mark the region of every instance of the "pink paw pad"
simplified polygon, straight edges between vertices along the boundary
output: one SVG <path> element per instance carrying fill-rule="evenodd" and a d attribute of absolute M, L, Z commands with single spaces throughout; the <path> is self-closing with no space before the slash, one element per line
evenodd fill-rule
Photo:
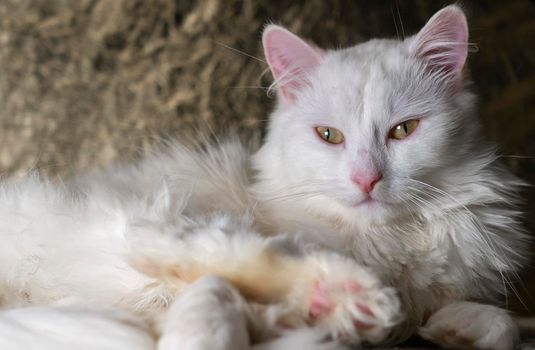
<path fill-rule="evenodd" d="M 374 314 L 369 307 L 363 304 L 357 303 L 356 305 L 358 310 L 364 314 L 370 316 L 374 317 Z"/>
<path fill-rule="evenodd" d="M 309 316 L 313 319 L 317 319 L 327 315 L 333 310 L 334 306 L 332 302 L 329 299 L 325 290 L 325 287 L 318 281 L 316 281 L 313 288 L 310 299 L 309 304 Z"/>
<path fill-rule="evenodd" d="M 357 329 L 362 330 L 367 330 L 371 329 L 375 327 L 375 325 L 365 322 L 358 320 L 354 320 L 353 324 Z M 374 314 L 369 307 L 363 304 L 357 303 L 356 306 L 359 311 L 363 314 L 373 317 L 375 315 Z"/>
<path fill-rule="evenodd" d="M 336 306 L 329 296 L 325 284 L 321 281 L 315 281 L 309 301 L 309 316 L 311 320 L 317 320 L 327 316 L 332 313 Z M 340 290 L 351 295 L 359 294 L 363 289 L 362 285 L 354 281 L 346 281 L 339 285 Z M 363 331 L 369 330 L 375 327 L 374 324 L 364 321 L 361 319 L 354 319 L 353 324 L 356 329 Z M 375 316 L 372 310 L 366 305 L 362 303 L 355 303 L 355 308 L 361 315 L 365 315 L 373 318 Z M 362 318 L 367 319 L 367 316 Z"/>
<path fill-rule="evenodd" d="M 347 281 L 343 283 L 343 288 L 346 292 L 353 293 L 357 293 L 361 291 L 362 290 L 362 286 L 358 283 L 354 281 Z"/>
<path fill-rule="evenodd" d="M 353 323 L 356 328 L 363 331 L 371 329 L 375 327 L 375 325 L 365 322 L 358 320 L 354 320 Z M 360 312 L 365 315 L 373 317 L 374 316 L 375 316 L 371 309 L 366 305 L 360 303 L 356 303 L 355 305 L 359 312 Z"/>

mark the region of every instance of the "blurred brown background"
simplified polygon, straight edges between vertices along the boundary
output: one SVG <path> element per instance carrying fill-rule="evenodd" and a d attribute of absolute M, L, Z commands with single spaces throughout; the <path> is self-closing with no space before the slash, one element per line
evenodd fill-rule
<path fill-rule="evenodd" d="M 346 46 L 375 37 L 393 37 L 416 32 L 435 11 L 451 2 L 445 1 L 405 0 L 371 1 L 338 0 L 260 1 L 214 0 L 1 0 L 0 5 L 0 171 L 12 175 L 21 175 L 34 168 L 50 176 L 66 176 L 118 160 L 130 160 L 162 139 L 195 139 L 198 133 L 222 133 L 234 128 L 247 139 L 262 130 L 273 99 L 267 96 L 264 87 L 269 84 L 269 74 L 262 75 L 267 66 L 261 61 L 247 55 L 263 58 L 259 41 L 263 25 L 271 21 L 279 23 L 327 48 Z M 471 54 L 469 60 L 476 89 L 480 95 L 481 117 L 488 137 L 499 144 L 505 162 L 519 176 L 535 185 L 534 45 L 535 9 L 532 1 L 481 1 L 463 1 L 469 18 L 472 40 L 480 50 Z M 535 313 L 535 270 L 532 265 L 517 287 L 526 305 L 510 299 L 510 306 L 522 314 Z M 529 189 L 525 191 L 528 230 L 535 233 L 535 190 Z"/>

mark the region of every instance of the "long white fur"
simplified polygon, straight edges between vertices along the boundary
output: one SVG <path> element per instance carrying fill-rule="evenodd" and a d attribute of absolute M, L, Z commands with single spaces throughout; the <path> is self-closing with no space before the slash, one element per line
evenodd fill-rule
<path fill-rule="evenodd" d="M 70 350 L 74 349 L 87 350 L 101 349 L 106 350 L 149 350 L 155 348 L 155 340 L 145 324 L 135 316 L 120 310 L 108 311 L 77 310 L 66 308 L 35 307 L 6 310 L 0 313 L 0 348 L 7 350 L 31 349 L 42 350 Z"/>
<path fill-rule="evenodd" d="M 20 180 L 5 180 L 0 190 L 0 300 L 2 307 L 32 307 L 0 313 L 0 333 L 21 334 L 11 342 L 29 341 L 25 334 L 38 334 L 40 320 L 51 319 L 69 323 L 64 340 L 75 334 L 88 334 L 77 338 L 77 348 L 90 347 L 100 323 L 111 332 L 110 339 L 122 339 L 112 331 L 138 334 L 137 343 L 155 346 L 136 327 L 100 313 L 103 308 L 120 307 L 153 320 L 168 311 L 194 304 L 180 304 L 179 290 L 169 290 L 162 281 L 141 272 L 132 262 L 158 251 L 166 258 L 168 242 L 187 242 L 191 234 L 204 247 L 228 229 L 261 239 L 262 235 L 298 234 L 317 245 L 351 257 L 358 263 L 370 268 L 383 283 L 397 288 L 406 314 L 405 321 L 391 334 L 390 341 L 402 340 L 420 328 L 435 311 L 440 317 L 431 317 L 421 334 L 435 341 L 455 345 L 456 324 L 448 306 L 467 300 L 480 300 L 506 293 L 508 282 L 523 262 L 525 237 L 517 224 L 516 193 L 520 182 L 496 162 L 495 150 L 482 141 L 474 111 L 476 98 L 465 87 L 453 93 L 443 72 L 430 72 L 425 63 L 411 55 L 412 37 L 405 42 L 376 39 L 345 50 L 325 51 L 317 69 L 307 69 L 307 84 L 292 92 L 292 102 L 281 102 L 272 114 L 267 139 L 252 159 L 249 150 L 232 141 L 196 151 L 177 145 L 162 153 L 150 155 L 137 165 L 122 165 L 85 175 L 61 185 L 32 175 Z M 366 148 L 380 163 L 384 177 L 374 190 L 374 197 L 382 203 L 372 208 L 356 205 L 363 197 L 349 180 L 349 171 L 360 164 L 357 152 Z M 509 316 L 498 308 L 469 305 L 475 320 L 485 321 L 495 316 L 506 342 L 492 345 L 493 325 L 483 325 L 470 335 L 476 348 L 510 349 L 517 334 Z M 244 326 L 248 321 L 245 303 L 224 285 L 234 301 L 218 316 L 231 318 L 236 327 L 222 330 L 221 340 L 238 331 L 238 343 L 226 348 L 248 348 Z M 301 344 L 322 349 L 340 346 L 334 343 L 323 343 L 322 332 L 304 329 L 262 345 L 258 349 L 289 349 Z M 409 116 L 424 116 L 411 140 L 385 145 L 383 133 Z M 334 126 L 345 132 L 346 144 L 343 150 L 324 145 L 312 132 L 315 125 Z M 163 333 L 161 349 L 173 343 L 165 334 L 183 330 L 181 318 L 170 318 L 172 327 Z M 218 290 L 200 286 L 199 298 L 209 304 L 217 300 Z M 197 255 L 184 244 L 180 260 L 211 259 L 210 255 Z M 70 307 L 96 310 L 73 313 L 55 307 Z M 240 245 L 234 245 L 227 257 L 240 256 Z M 442 339 L 445 333 L 452 337 L 449 342 Z M 52 348 L 43 340 L 41 349 Z"/>

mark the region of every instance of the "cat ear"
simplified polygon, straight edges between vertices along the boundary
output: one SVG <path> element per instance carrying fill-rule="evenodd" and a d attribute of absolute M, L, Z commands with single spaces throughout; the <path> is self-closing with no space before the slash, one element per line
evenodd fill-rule
<path fill-rule="evenodd" d="M 282 97 L 288 101 L 294 101 L 296 92 L 303 88 L 308 83 L 308 77 L 310 73 L 314 71 L 321 62 L 323 58 L 323 51 L 306 43 L 306 42 L 294 34 L 282 27 L 275 25 L 268 25 L 264 31 L 262 41 L 266 58 Z"/>
<path fill-rule="evenodd" d="M 427 23 L 420 32 L 410 39 L 409 50 L 413 56 L 423 59 L 431 69 L 443 72 L 457 80 L 462 77 L 462 70 L 467 57 L 468 45 L 468 30 L 466 18 L 462 10 L 457 5 L 450 5 L 436 13 Z"/>

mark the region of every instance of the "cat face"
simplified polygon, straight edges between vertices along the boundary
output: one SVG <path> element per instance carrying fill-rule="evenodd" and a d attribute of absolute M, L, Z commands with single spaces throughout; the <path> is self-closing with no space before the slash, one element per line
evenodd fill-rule
<path fill-rule="evenodd" d="M 437 184 L 444 169 L 458 160 L 466 150 L 475 127 L 469 115 L 473 104 L 471 95 L 463 90 L 463 68 L 467 53 L 467 27 L 464 15 L 458 7 L 450 6 L 437 13 L 418 34 L 404 41 L 388 40 L 373 40 L 344 50 L 324 51 L 311 46 L 293 34 L 278 26 L 269 26 L 264 33 L 263 42 L 267 60 L 274 76 L 279 98 L 277 109 L 273 113 L 266 142 L 255 158 L 256 167 L 260 170 L 259 177 L 277 192 L 286 192 L 287 198 L 293 198 L 312 211 L 357 224 L 382 224 L 422 207 L 420 199 L 423 195 L 421 182 Z"/>

